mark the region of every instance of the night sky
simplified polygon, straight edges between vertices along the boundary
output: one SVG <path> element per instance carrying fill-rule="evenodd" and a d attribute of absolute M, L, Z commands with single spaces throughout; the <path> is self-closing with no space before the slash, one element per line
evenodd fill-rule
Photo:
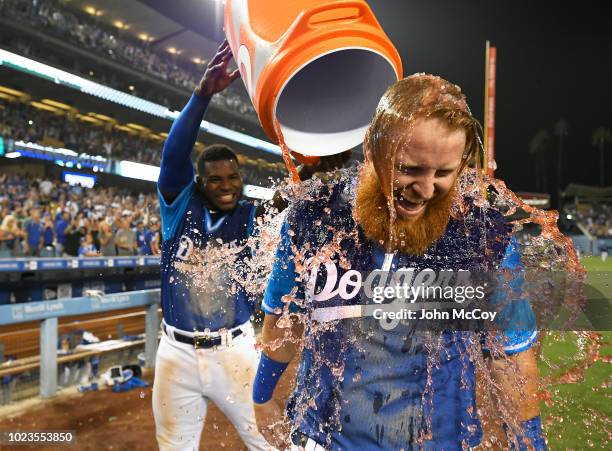
<path fill-rule="evenodd" d="M 510 188 L 516 191 L 534 191 L 537 187 L 533 160 L 529 152 L 529 142 L 539 129 L 546 128 L 551 132 L 554 123 L 563 117 L 569 125 L 563 186 L 570 182 L 598 185 L 599 181 L 599 153 L 591 146 L 591 135 L 596 128 L 602 126 L 612 129 L 612 2 L 607 0 L 572 2 L 541 0 L 524 1 L 446 0 L 368 0 L 381 24 L 401 53 L 405 73 L 426 72 L 439 75 L 461 86 L 475 115 L 482 121 L 484 97 L 484 52 L 486 39 L 498 48 L 496 138 L 496 157 L 499 169 L 496 175 L 506 181 Z M 222 39 L 221 29 L 210 22 L 213 16 L 203 9 L 209 6 L 202 0 L 186 0 L 179 2 L 143 0 L 189 28 L 215 40 Z M 554 138 L 549 144 L 550 184 L 554 181 L 558 143 Z M 607 184 L 612 186 L 612 143 L 607 148 Z M 202 13 L 194 14 L 194 8 L 199 8 Z"/>

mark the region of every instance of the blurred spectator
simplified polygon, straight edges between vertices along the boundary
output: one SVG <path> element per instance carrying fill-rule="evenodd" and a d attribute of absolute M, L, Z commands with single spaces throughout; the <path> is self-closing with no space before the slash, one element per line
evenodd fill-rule
<path fill-rule="evenodd" d="M 78 254 L 82 238 L 86 235 L 83 226 L 83 220 L 78 217 L 74 217 L 68 226 L 65 230 L 65 246 L 64 251 L 67 255 L 72 256 L 78 256 Z"/>
<path fill-rule="evenodd" d="M 88 221 L 87 232 L 91 234 L 92 238 L 92 242 L 96 250 L 99 251 L 100 247 L 99 234 L 99 215 L 95 212 L 93 218 Z"/>
<path fill-rule="evenodd" d="M 48 213 L 44 215 L 43 224 L 43 228 L 42 247 L 40 255 L 42 257 L 52 257 L 56 256 L 55 249 L 55 228 L 50 214 Z"/>
<path fill-rule="evenodd" d="M 53 184 L 51 181 L 44 179 L 46 180 L 42 180 L 39 184 L 39 190 L 41 194 L 44 198 L 48 198 L 53 188 Z"/>
<path fill-rule="evenodd" d="M 95 246 L 93 242 L 93 237 L 91 233 L 87 233 L 83 239 L 78 251 L 78 257 L 94 257 L 99 255 L 98 251 Z"/>
<path fill-rule="evenodd" d="M 56 256 L 62 256 L 64 252 L 65 242 L 66 240 L 65 235 L 65 231 L 69 224 L 70 220 L 70 213 L 67 211 L 61 211 L 57 213 L 58 217 L 55 224 L 56 240 Z"/>
<path fill-rule="evenodd" d="M 161 240 L 160 223 L 157 217 L 151 217 L 150 222 L 150 231 L 151 235 L 150 244 L 151 250 L 153 255 L 160 255 L 161 251 L 160 244 L 161 244 Z"/>
<path fill-rule="evenodd" d="M 117 254 L 114 235 L 112 227 L 112 218 L 109 216 L 99 223 L 99 234 L 98 236 L 100 244 L 100 251 L 101 255 L 106 256 L 116 256 Z"/>
<path fill-rule="evenodd" d="M 119 228 L 115 235 L 115 244 L 117 248 L 117 256 L 131 256 L 136 254 L 137 249 L 136 234 L 130 227 L 131 212 L 126 210 L 122 214 L 119 223 Z"/>
<path fill-rule="evenodd" d="M 30 216 L 26 221 L 24 225 L 24 229 L 26 233 L 26 238 L 24 252 L 25 256 L 39 257 L 43 241 L 43 226 L 40 220 L 40 210 L 36 208 L 30 208 Z"/>
<path fill-rule="evenodd" d="M 151 244 L 151 233 L 145 226 L 143 220 L 138 220 L 136 226 L 136 239 L 138 247 L 138 255 L 152 255 Z"/>
<path fill-rule="evenodd" d="M 4 217 L 0 226 L 0 257 L 10 257 L 16 255 L 16 249 L 19 244 L 19 239 L 23 237 L 24 233 L 19 228 L 15 216 L 9 214 Z"/>

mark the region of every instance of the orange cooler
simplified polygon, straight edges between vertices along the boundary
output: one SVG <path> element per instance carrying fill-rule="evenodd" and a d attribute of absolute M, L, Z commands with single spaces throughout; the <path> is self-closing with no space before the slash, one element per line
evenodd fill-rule
<path fill-rule="evenodd" d="M 387 87 L 403 76 L 400 56 L 364 0 L 226 0 L 225 32 L 246 87 L 264 129 L 273 141 L 278 142 L 274 127 L 274 119 L 278 120 L 286 144 L 291 150 L 307 156 L 322 156 L 336 154 L 352 148 L 362 143 L 368 124 L 379 101 Z"/>

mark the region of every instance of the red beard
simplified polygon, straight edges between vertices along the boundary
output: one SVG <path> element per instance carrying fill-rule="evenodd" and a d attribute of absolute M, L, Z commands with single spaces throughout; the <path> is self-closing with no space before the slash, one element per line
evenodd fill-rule
<path fill-rule="evenodd" d="M 406 220 L 396 217 L 390 229 L 390 214 L 388 201 L 384 194 L 378 177 L 371 163 L 366 163 L 361 172 L 357 183 L 356 200 L 353 216 L 368 238 L 378 243 L 390 251 L 396 250 L 413 255 L 423 255 L 427 249 L 443 235 L 446 230 L 450 218 L 451 206 L 454 195 L 454 188 L 443 196 L 430 201 L 422 215 L 415 219 Z"/>

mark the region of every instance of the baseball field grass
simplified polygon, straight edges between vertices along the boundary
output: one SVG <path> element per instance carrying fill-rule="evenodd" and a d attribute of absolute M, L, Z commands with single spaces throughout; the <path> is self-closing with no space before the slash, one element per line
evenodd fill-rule
<path fill-rule="evenodd" d="M 604 318 L 595 318 L 600 330 L 596 331 L 566 332 L 545 332 L 543 339 L 540 369 L 544 387 L 548 391 L 542 395 L 546 401 L 541 406 L 550 449 L 596 449 L 609 450 L 612 445 L 612 324 L 608 324 L 610 308 L 612 304 L 612 259 L 603 263 L 599 257 L 586 257 L 581 260 L 588 273 L 587 284 L 603 294 L 603 302 L 608 306 L 597 310 L 603 314 L 607 313 Z"/>

